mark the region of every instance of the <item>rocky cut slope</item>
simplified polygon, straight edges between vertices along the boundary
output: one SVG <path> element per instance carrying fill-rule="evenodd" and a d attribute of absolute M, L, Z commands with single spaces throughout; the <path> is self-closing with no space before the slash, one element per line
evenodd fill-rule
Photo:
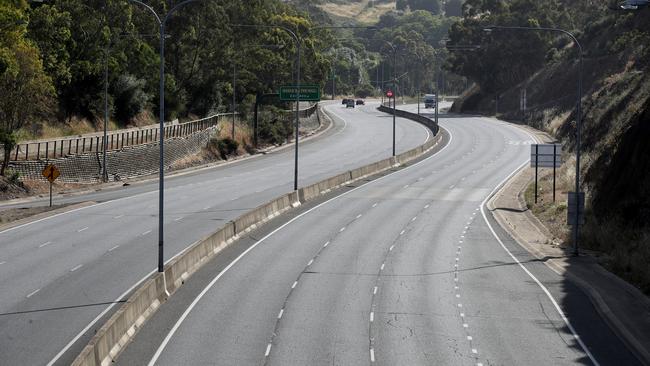
<path fill-rule="evenodd" d="M 650 294 L 650 185 L 650 62 L 650 8 L 636 12 L 606 11 L 601 17 L 587 21 L 584 30 L 576 32 L 584 50 L 583 94 L 582 165 L 583 188 L 587 193 L 587 221 L 582 232 L 582 243 L 590 248 L 607 253 L 609 267 Z M 470 91 L 453 107 L 455 111 L 497 114 L 502 118 L 525 123 L 549 132 L 567 146 L 568 171 L 573 172 L 575 144 L 575 108 L 578 67 L 577 58 L 572 43 L 564 43 L 555 58 L 522 82 L 497 93 L 484 93 L 479 86 Z M 522 111 L 521 98 L 524 88 L 526 95 L 526 110 Z"/>

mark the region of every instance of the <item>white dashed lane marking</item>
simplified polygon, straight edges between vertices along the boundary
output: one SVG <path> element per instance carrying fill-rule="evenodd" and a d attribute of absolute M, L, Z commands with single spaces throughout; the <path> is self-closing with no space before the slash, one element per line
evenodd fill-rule
<path fill-rule="evenodd" d="M 79 233 L 82 232 L 88 229 L 90 227 L 85 227 L 76 231 Z"/>
<path fill-rule="evenodd" d="M 277 317 L 279 319 L 281 319 L 284 311 L 284 309 L 281 309 Z"/>
<path fill-rule="evenodd" d="M 46 242 L 38 246 L 40 248 L 42 248 L 48 245 L 53 244 L 51 243 L 53 242 L 49 241 L 47 242 Z"/>
<path fill-rule="evenodd" d="M 118 216 L 114 216 L 113 219 L 118 219 L 124 217 L 124 215 L 116 215 Z"/>
<path fill-rule="evenodd" d="M 115 245 L 115 246 L 109 249 L 108 252 L 111 252 L 120 247 L 120 245 Z"/>
<path fill-rule="evenodd" d="M 37 289 L 33 291 L 27 295 L 26 294 L 26 298 L 30 298 L 31 297 L 40 291 L 40 289 Z"/>
<path fill-rule="evenodd" d="M 70 269 L 70 272 L 74 272 L 81 268 L 83 265 L 81 264 L 79 265 L 78 265 Z"/>
<path fill-rule="evenodd" d="M 152 232 L 152 230 L 148 230 L 148 231 L 142 233 L 141 236 L 144 236 Z"/>
<path fill-rule="evenodd" d="M 270 342 L 267 346 L 265 354 L 265 357 L 268 357 L 270 353 L 272 345 Z"/>

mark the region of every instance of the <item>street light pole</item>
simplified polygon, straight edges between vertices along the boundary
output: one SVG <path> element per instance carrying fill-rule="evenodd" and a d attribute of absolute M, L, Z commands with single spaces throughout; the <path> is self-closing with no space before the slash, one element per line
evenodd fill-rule
<path fill-rule="evenodd" d="M 295 32 L 286 27 L 279 25 L 268 25 L 246 24 L 231 24 L 230 26 L 234 27 L 257 28 L 273 28 L 280 29 L 288 33 L 293 39 L 295 43 L 297 56 L 296 86 L 299 92 L 300 90 L 300 81 L 301 59 L 301 49 L 300 40 Z M 295 120 L 295 137 L 294 170 L 294 191 L 298 190 L 298 154 L 299 132 L 299 102 L 300 92 L 296 93 Z"/>
<path fill-rule="evenodd" d="M 166 23 L 172 14 L 182 7 L 190 3 L 203 0 L 186 0 L 177 4 L 166 13 L 162 19 L 152 7 L 139 0 L 128 0 L 128 1 L 142 6 L 148 10 L 155 18 L 159 26 L 160 42 L 160 69 L 159 92 L 159 118 L 160 138 L 159 143 L 160 147 L 159 168 L 159 196 L 158 249 L 158 272 L 164 272 L 164 88 L 165 78 L 164 74 L 165 66 L 165 60 L 164 56 L 165 46 L 165 29 Z"/>
<path fill-rule="evenodd" d="M 571 38 L 578 48 L 579 54 L 578 76 L 577 87 L 576 116 L 576 154 L 575 177 L 575 213 L 573 229 L 573 255 L 579 256 L 579 232 L 580 184 L 580 169 L 582 114 L 581 108 L 582 92 L 583 56 L 583 48 L 575 36 L 571 33 L 565 30 L 557 28 L 535 27 L 501 26 L 490 26 L 483 29 L 487 32 L 494 30 L 518 30 L 527 31 L 550 32 L 561 33 Z"/>
<path fill-rule="evenodd" d="M 233 86 L 232 107 L 232 135 L 231 137 L 234 142 L 235 139 L 235 120 L 236 98 L 236 67 L 236 62 L 237 61 L 233 60 Z"/>

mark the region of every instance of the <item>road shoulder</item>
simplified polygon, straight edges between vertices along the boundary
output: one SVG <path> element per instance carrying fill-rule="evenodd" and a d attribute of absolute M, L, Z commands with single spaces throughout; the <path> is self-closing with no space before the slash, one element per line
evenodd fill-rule
<path fill-rule="evenodd" d="M 523 196 L 525 190 L 532 178 L 529 171 L 524 168 L 510 179 L 488 202 L 487 207 L 501 227 L 522 247 L 539 259 L 543 259 L 545 264 L 556 273 L 578 286 L 589 298 L 603 319 L 642 363 L 650 366 L 650 301 L 641 291 L 600 266 L 595 258 L 588 253 L 575 258 L 566 250 L 552 244 L 552 236 L 546 227 L 527 209 Z M 553 140 L 547 134 L 525 127 L 523 128 L 540 140 L 546 142 Z"/>

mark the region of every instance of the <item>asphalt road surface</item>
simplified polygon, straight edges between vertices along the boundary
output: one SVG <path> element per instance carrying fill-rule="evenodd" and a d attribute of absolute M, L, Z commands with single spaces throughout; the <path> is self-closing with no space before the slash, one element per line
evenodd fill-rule
<path fill-rule="evenodd" d="M 0 361 L 0 365 L 43 365 L 54 361 L 58 364 L 69 364 L 128 292 L 157 267 L 158 229 L 157 181 L 117 189 L 111 189 L 90 194 L 54 198 L 57 203 L 93 200 L 98 204 L 0 232 Z M 233 218 L 293 188 L 293 148 L 249 160 L 167 179 L 165 193 L 165 261 L 169 259 L 196 241 L 214 231 Z M 376 103 L 348 110 L 340 104 L 331 104 L 327 108 L 335 118 L 334 126 L 320 137 L 300 145 L 300 187 L 347 170 L 391 156 L 392 119 L 376 110 Z M 397 126 L 398 153 L 417 146 L 432 137 L 425 128 L 415 122 L 399 119 Z"/>
<path fill-rule="evenodd" d="M 631 365 L 639 364 L 602 321 L 585 295 L 522 249 L 499 228 L 483 205 L 495 188 L 528 160 L 532 137 L 517 127 L 490 119 L 452 116 L 439 120 L 448 133 L 446 145 L 429 158 L 356 188 L 348 188 L 345 193 L 272 223 L 223 253 L 197 273 L 154 315 L 117 362 L 122 365 L 144 364 L 179 365 L 550 365 L 601 364 Z"/>

